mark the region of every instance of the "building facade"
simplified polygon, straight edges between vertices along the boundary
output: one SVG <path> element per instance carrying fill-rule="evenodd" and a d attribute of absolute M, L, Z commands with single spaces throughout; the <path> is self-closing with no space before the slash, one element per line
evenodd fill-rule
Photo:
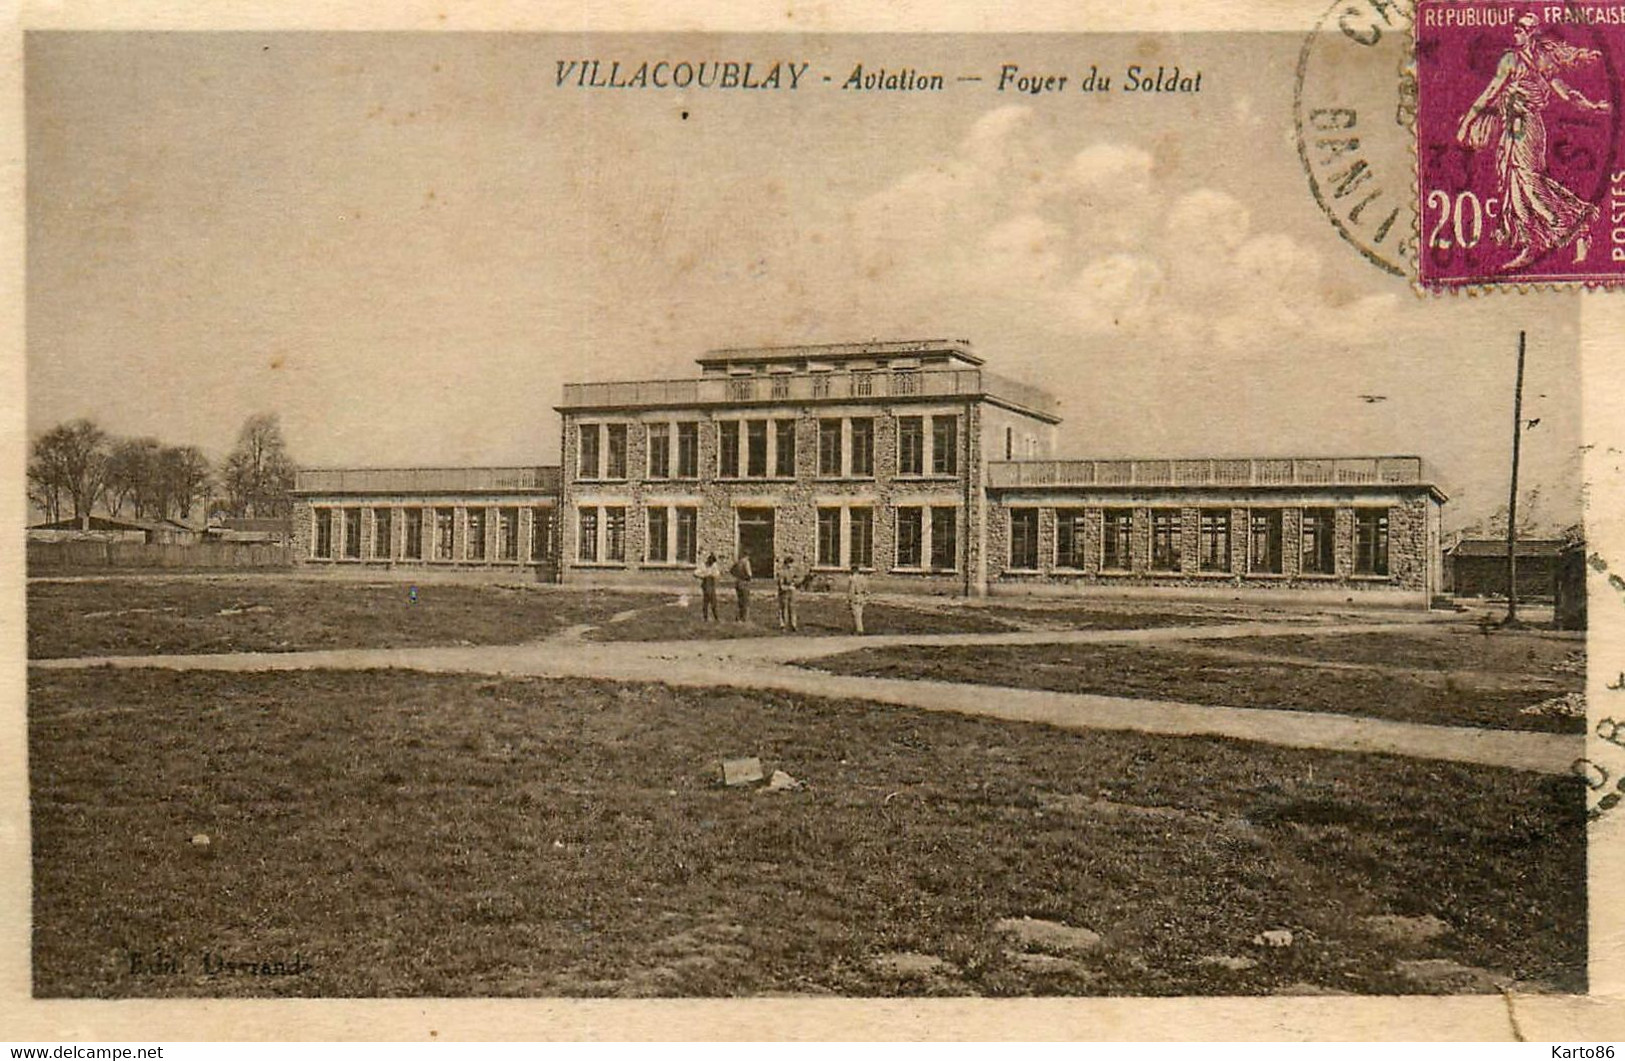
<path fill-rule="evenodd" d="M 1046 461 L 994 463 L 988 471 L 990 581 L 1002 586 L 1121 588 L 1176 587 L 1188 590 L 1284 590 L 1346 597 L 1353 592 L 1382 591 L 1425 605 L 1440 589 L 1439 550 L 1443 493 L 1431 482 L 1419 457 L 1207 458 L 1177 460 Z"/>
<path fill-rule="evenodd" d="M 557 579 L 558 469 L 551 467 L 501 468 L 309 469 L 297 473 L 293 528 L 295 555 L 305 564 L 334 567 L 407 567 L 469 569 L 547 580 Z"/>
<path fill-rule="evenodd" d="M 975 593 L 984 588 L 985 469 L 993 458 L 1050 456 L 1059 419 L 1048 394 L 989 373 L 965 342 L 915 341 L 721 350 L 701 358 L 698 379 L 567 385 L 561 405 L 563 485 L 561 556 L 566 579 L 616 584 L 687 569 L 711 553 L 727 564 L 746 555 L 758 577 L 766 577 L 787 557 L 801 574 L 835 574 L 855 564 L 877 575 L 877 587 Z"/>
<path fill-rule="evenodd" d="M 974 595 L 989 592 L 1284 591 L 1346 598 L 1375 591 L 1391 602 L 1425 605 L 1441 589 L 1440 516 L 1445 497 L 1416 456 L 1069 460 L 1055 456 L 1058 404 L 1047 392 L 1000 377 L 962 340 L 921 340 L 716 350 L 698 359 L 699 375 L 681 379 L 566 384 L 560 405 L 560 468 L 485 469 L 327 470 L 300 473 L 295 524 L 297 554 L 316 564 L 401 564 L 513 571 L 575 583 L 625 586 L 688 585 L 694 563 L 714 553 L 725 566 L 749 556 L 755 577 L 766 578 L 788 557 L 799 576 L 833 577 L 857 564 L 877 589 Z"/>

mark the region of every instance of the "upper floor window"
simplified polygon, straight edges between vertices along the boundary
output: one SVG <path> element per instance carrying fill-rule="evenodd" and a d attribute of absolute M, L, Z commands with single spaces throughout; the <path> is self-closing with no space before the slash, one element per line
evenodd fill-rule
<path fill-rule="evenodd" d="M 868 397 L 874 394 L 874 375 L 872 371 L 866 370 L 854 370 L 852 376 L 853 395 L 857 397 Z"/>
<path fill-rule="evenodd" d="M 758 478 L 767 476 L 768 467 L 768 422 L 764 420 L 751 420 L 746 422 L 747 448 L 747 475 Z"/>
<path fill-rule="evenodd" d="M 793 477 L 795 473 L 795 421 L 791 419 L 718 420 L 718 476 L 725 479 L 742 478 Z"/>
<path fill-rule="evenodd" d="M 579 424 L 578 429 L 578 479 L 595 479 L 599 477 L 600 455 L 600 424 Z"/>
<path fill-rule="evenodd" d="M 957 474 L 957 427 L 958 419 L 954 415 L 932 417 L 932 474 L 947 475 Z"/>
<path fill-rule="evenodd" d="M 606 448 L 606 464 L 604 476 L 609 479 L 625 479 L 627 474 L 627 424 L 606 424 L 607 443 Z"/>
<path fill-rule="evenodd" d="M 907 416 L 898 418 L 898 475 L 924 475 L 924 422 L 921 416 Z"/>
<path fill-rule="evenodd" d="M 818 472 L 820 476 L 838 476 L 842 474 L 842 421 L 838 419 L 821 419 L 819 423 Z"/>
<path fill-rule="evenodd" d="M 728 420 L 718 422 L 718 442 L 719 478 L 738 478 L 740 449 L 740 422 Z"/>
<path fill-rule="evenodd" d="M 873 418 L 861 417 L 850 419 L 850 475 L 855 476 L 870 476 L 874 475 Z"/>
<path fill-rule="evenodd" d="M 664 479 L 669 477 L 670 469 L 670 426 L 664 423 L 648 424 L 647 431 L 647 477 L 651 479 Z"/>
<path fill-rule="evenodd" d="M 677 477 L 682 478 L 697 478 L 699 473 L 699 455 L 698 422 L 682 422 L 677 425 Z"/>
<path fill-rule="evenodd" d="M 781 477 L 794 477 L 796 469 L 796 421 L 792 419 L 775 420 L 775 440 L 774 475 Z"/>

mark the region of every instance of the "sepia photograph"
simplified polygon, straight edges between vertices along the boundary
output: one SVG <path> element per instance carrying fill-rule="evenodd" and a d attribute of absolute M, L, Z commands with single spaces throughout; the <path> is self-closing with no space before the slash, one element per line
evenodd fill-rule
<path fill-rule="evenodd" d="M 30 31 L 26 40 L 26 670 L 30 992 L 35 999 L 318 998 L 887 998 L 1587 995 L 1589 821 L 1610 778 L 1587 773 L 1587 503 L 1580 290 L 1441 295 L 1416 289 L 1418 259 L 1455 286 L 1568 275 L 1578 239 L 1607 261 L 1607 125 L 1551 125 L 1551 165 L 1508 138 L 1437 135 L 1427 166 L 1472 176 L 1440 221 L 1416 184 L 1418 90 L 1409 22 L 1357 2 L 1300 31 L 974 34 Z M 1580 39 L 1573 25 L 1476 23 L 1467 103 L 1533 39 Z M 1539 214 L 1562 183 L 1562 230 L 1507 220 L 1515 243 L 1495 252 L 1476 197 Z M 1610 123 L 1612 88 L 1575 44 L 1567 87 Z"/>

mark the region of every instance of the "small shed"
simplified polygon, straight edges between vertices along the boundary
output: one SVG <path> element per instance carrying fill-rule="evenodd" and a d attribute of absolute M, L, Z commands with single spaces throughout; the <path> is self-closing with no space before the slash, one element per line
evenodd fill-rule
<path fill-rule="evenodd" d="M 1554 621 L 1559 630 L 1584 630 L 1587 625 L 1587 587 L 1586 583 L 1587 561 L 1584 541 L 1571 541 L 1565 544 L 1559 555 L 1554 604 Z"/>
<path fill-rule="evenodd" d="M 214 521 L 204 532 L 208 540 L 226 543 L 284 545 L 292 540 L 292 521 L 290 517 L 245 518 L 228 517 Z"/>
<path fill-rule="evenodd" d="M 1457 597 L 1506 597 L 1507 544 L 1505 540 L 1467 538 L 1459 541 L 1445 552 L 1446 588 Z M 1518 540 L 1516 544 L 1518 594 L 1521 599 L 1550 599 L 1554 596 L 1560 555 L 1566 543 L 1561 539 L 1529 538 Z"/>
<path fill-rule="evenodd" d="M 148 524 L 143 521 L 128 520 L 104 516 L 91 515 L 30 525 L 27 529 L 27 540 L 43 542 L 86 541 L 143 543 L 148 540 Z"/>

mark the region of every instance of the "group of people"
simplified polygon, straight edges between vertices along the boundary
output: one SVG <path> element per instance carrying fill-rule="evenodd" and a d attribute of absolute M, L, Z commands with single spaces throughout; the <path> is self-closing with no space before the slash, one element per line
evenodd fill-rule
<path fill-rule="evenodd" d="M 784 557 L 781 563 L 775 580 L 780 630 L 792 632 L 798 631 L 797 598 L 800 580 L 792 558 Z M 720 621 L 718 605 L 718 585 L 723 573 L 716 554 L 710 553 L 695 568 L 694 575 L 700 582 L 702 598 L 702 617 L 704 621 Z M 736 598 L 736 622 L 746 622 L 748 618 L 752 582 L 755 576 L 748 556 L 741 554 L 728 569 L 727 574 L 733 579 Z M 857 563 L 851 567 L 847 585 L 847 599 L 855 633 L 864 634 L 864 609 L 868 596 L 868 581 Z"/>

